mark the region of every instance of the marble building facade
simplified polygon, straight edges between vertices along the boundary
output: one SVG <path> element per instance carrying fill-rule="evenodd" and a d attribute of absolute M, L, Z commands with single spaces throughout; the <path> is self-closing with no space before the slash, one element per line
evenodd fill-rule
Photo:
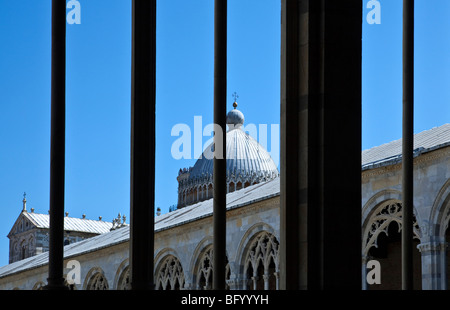
<path fill-rule="evenodd" d="M 414 260 L 415 289 L 448 289 L 449 270 L 447 266 L 450 261 L 447 244 L 450 236 L 448 225 L 450 217 L 450 123 L 415 135 L 414 182 L 415 247 Z M 361 261 L 363 289 L 401 289 L 400 264 L 400 242 L 398 237 L 401 232 L 401 141 L 397 140 L 362 152 L 362 210 L 361 237 L 362 246 Z M 278 289 L 280 225 L 279 221 L 280 203 L 279 176 L 268 180 L 227 193 L 227 288 L 231 290 L 238 289 Z M 212 267 L 212 199 L 204 199 L 155 218 L 155 259 L 154 272 L 156 289 L 211 289 L 213 272 Z M 75 274 L 77 282 L 69 286 L 76 290 L 103 289 L 128 289 L 129 226 L 124 226 L 65 246 L 65 274 L 73 279 L 73 260 L 79 263 L 79 274 Z M 38 289 L 46 284 L 48 253 L 44 252 L 0 267 L 0 290 L 20 289 Z M 369 285 L 366 280 L 366 263 L 370 260 L 379 260 L 381 268 L 381 284 Z M 345 206 L 335 206 L 345 211 Z"/>

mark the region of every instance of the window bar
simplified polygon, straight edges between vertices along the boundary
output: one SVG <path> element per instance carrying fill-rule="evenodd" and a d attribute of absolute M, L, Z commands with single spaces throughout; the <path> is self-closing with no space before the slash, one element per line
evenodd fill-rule
<path fill-rule="evenodd" d="M 131 289 L 136 290 L 145 290 L 154 289 L 153 267 L 154 263 L 154 222 L 155 158 L 156 76 L 156 0 L 132 0 L 132 54 L 131 119 L 130 196 L 130 247 Z"/>
<path fill-rule="evenodd" d="M 402 167 L 402 196 L 403 201 L 402 232 L 402 290 L 413 290 L 413 185 L 413 156 L 414 104 L 414 0 L 404 0 L 403 3 L 403 110 Z"/>
<path fill-rule="evenodd" d="M 49 252 L 48 283 L 44 288 L 50 290 L 57 290 L 68 289 L 64 284 L 63 269 L 63 253 L 64 213 L 65 165 L 65 107 L 66 41 L 66 2 L 63 0 L 52 0 L 52 35 L 51 78 L 51 132 L 50 177 L 50 217 L 49 240 Z"/>
<path fill-rule="evenodd" d="M 214 11 L 215 17 L 214 60 L 214 116 L 215 132 L 214 137 L 215 153 L 213 161 L 213 181 L 214 185 L 213 194 L 213 228 L 214 232 L 213 241 L 213 264 L 214 268 L 213 285 L 213 289 L 218 290 L 225 290 L 226 250 L 226 107 L 227 75 L 227 0 L 215 0 L 215 7 Z"/>

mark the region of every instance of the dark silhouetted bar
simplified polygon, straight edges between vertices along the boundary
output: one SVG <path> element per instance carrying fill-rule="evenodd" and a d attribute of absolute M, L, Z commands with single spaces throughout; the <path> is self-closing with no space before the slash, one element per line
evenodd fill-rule
<path fill-rule="evenodd" d="M 154 289 L 153 269 L 154 261 L 154 201 L 155 179 L 155 147 L 156 75 L 156 0 L 132 0 L 132 67 L 131 122 L 131 170 L 130 209 L 131 213 L 130 220 L 130 249 L 131 289 L 136 290 L 149 290 Z"/>
<path fill-rule="evenodd" d="M 413 193 L 414 189 L 413 178 L 413 157 L 414 139 L 413 135 L 414 131 L 414 0 L 404 0 L 403 3 L 403 114 L 402 159 L 402 198 L 403 202 L 402 227 L 402 290 L 413 290 Z"/>
<path fill-rule="evenodd" d="M 331 0 L 282 0 L 281 37 L 281 89 L 280 191 L 281 195 L 280 224 L 280 289 L 294 290 L 303 289 L 361 289 L 361 118 L 362 2 L 358 0 L 339 1 Z"/>
<path fill-rule="evenodd" d="M 214 65 L 214 116 L 215 132 L 214 136 L 215 154 L 213 161 L 213 181 L 214 185 L 213 204 L 213 264 L 214 268 L 213 283 L 213 289 L 218 290 L 225 289 L 226 248 L 226 120 L 227 64 L 227 0 L 215 0 L 215 11 Z M 221 130 L 216 130 L 218 125 Z"/>
<path fill-rule="evenodd" d="M 52 26 L 51 95 L 51 134 L 50 167 L 50 207 L 49 250 L 49 263 L 48 284 L 44 288 L 50 290 L 57 290 L 68 289 L 64 284 L 63 269 L 64 271 L 63 260 L 64 216 L 65 164 L 65 108 L 66 40 L 66 1 L 62 0 L 52 0 Z"/>

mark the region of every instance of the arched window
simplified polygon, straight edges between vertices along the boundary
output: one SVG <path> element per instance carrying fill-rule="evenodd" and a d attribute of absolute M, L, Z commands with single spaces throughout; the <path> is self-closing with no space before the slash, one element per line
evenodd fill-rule
<path fill-rule="evenodd" d="M 209 245 L 209 248 L 204 252 L 200 258 L 197 272 L 196 285 L 197 289 L 202 290 L 207 290 L 212 289 L 213 283 L 213 247 Z M 226 257 L 226 281 L 230 279 L 230 267 L 228 263 L 228 259 Z M 229 289 L 229 287 L 226 283 L 225 289 Z"/>
<path fill-rule="evenodd" d="M 102 272 L 97 272 L 91 277 L 86 288 L 86 290 L 108 290 L 109 288 L 109 286 L 107 280 Z"/>
<path fill-rule="evenodd" d="M 235 190 L 235 184 L 232 182 L 230 182 L 229 185 L 229 192 L 234 192 Z"/>
<path fill-rule="evenodd" d="M 122 272 L 120 276 L 117 288 L 119 290 L 129 290 L 131 285 L 130 283 L 129 270 L 129 266 L 127 266 Z"/>
<path fill-rule="evenodd" d="M 209 184 L 207 190 L 207 197 L 208 199 L 213 197 L 213 185 L 211 184 Z"/>
<path fill-rule="evenodd" d="M 279 242 L 273 234 L 264 231 L 260 233 L 252 240 L 247 253 L 244 265 L 244 274 L 247 278 L 247 280 L 244 284 L 244 289 L 257 290 L 273 290 L 278 289 L 279 259 Z"/>
<path fill-rule="evenodd" d="M 184 287 L 184 273 L 181 264 L 177 258 L 172 255 L 168 255 L 164 260 L 161 265 L 161 266 L 156 274 L 156 285 L 155 290 L 178 290 Z"/>
<path fill-rule="evenodd" d="M 35 284 L 32 289 L 33 290 L 43 290 L 44 286 L 45 288 L 45 283 L 41 281 L 40 281 L 36 283 Z"/>
<path fill-rule="evenodd" d="M 238 181 L 240 182 L 237 182 L 235 190 L 240 190 L 242 187 L 242 182 Z"/>
<path fill-rule="evenodd" d="M 401 240 L 402 218 L 402 205 L 400 201 L 393 200 L 380 204 L 371 217 L 365 229 L 363 237 L 363 252 L 367 261 L 374 259 L 380 262 L 381 266 L 381 284 L 371 285 L 366 288 L 371 289 L 382 289 L 384 290 L 401 289 Z M 413 228 L 414 236 L 414 254 L 413 258 L 414 268 L 414 287 L 421 287 L 420 252 L 416 248 L 420 238 L 420 229 L 415 216 L 413 216 L 414 224 Z"/>
<path fill-rule="evenodd" d="M 25 240 L 23 241 L 22 242 L 20 248 L 20 258 L 21 260 L 27 258 L 27 244 Z"/>

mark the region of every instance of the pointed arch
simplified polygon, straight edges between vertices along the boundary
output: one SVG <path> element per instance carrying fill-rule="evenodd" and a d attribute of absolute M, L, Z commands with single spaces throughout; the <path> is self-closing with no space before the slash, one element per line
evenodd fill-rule
<path fill-rule="evenodd" d="M 279 259 L 279 242 L 272 228 L 268 225 L 264 223 L 259 223 L 249 229 L 242 239 L 240 247 L 238 251 L 238 258 L 240 261 L 240 267 L 243 278 L 243 289 L 278 289 Z"/>
<path fill-rule="evenodd" d="M 154 272 L 155 290 L 176 290 L 183 289 L 185 284 L 185 278 L 184 269 L 179 258 L 180 257 L 176 251 L 172 248 L 165 248 L 158 252 L 155 258 L 155 270 Z"/>
<path fill-rule="evenodd" d="M 104 272 L 102 268 L 98 267 L 93 267 L 87 274 L 84 282 L 83 289 L 86 290 L 109 290 L 109 284 Z"/>
<path fill-rule="evenodd" d="M 398 232 L 400 232 L 402 228 L 402 204 L 400 200 L 394 199 L 396 200 L 390 200 L 380 203 L 373 211 L 370 217 L 366 220 L 366 224 L 363 228 L 362 244 L 363 254 L 364 257 L 368 256 L 369 250 L 373 247 L 378 248 L 378 238 L 381 233 L 388 235 L 388 230 L 391 223 L 395 222 L 398 226 Z M 414 238 L 420 240 L 421 238 L 421 232 L 417 220 L 414 215 L 414 225 L 413 230 L 414 234 Z"/>
<path fill-rule="evenodd" d="M 377 238 L 380 233 L 387 233 L 388 226 L 394 221 L 399 225 L 399 231 L 401 230 L 402 220 L 402 215 L 401 192 L 393 189 L 389 189 L 378 192 L 371 197 L 362 208 L 362 253 L 363 257 L 366 257 L 371 247 L 377 246 Z M 414 206 L 414 213 L 413 217 L 414 221 L 414 238 L 420 240 L 422 237 L 422 230 L 419 224 L 421 222 L 417 216 L 417 211 Z"/>
<path fill-rule="evenodd" d="M 436 235 L 440 237 L 445 238 L 445 233 L 449 223 L 450 217 L 450 179 L 448 179 L 443 185 L 440 190 L 434 201 L 430 215 L 429 222 L 431 230 L 429 235 Z"/>
<path fill-rule="evenodd" d="M 207 290 L 212 289 L 214 271 L 212 261 L 213 263 L 213 246 L 212 242 L 211 237 L 206 237 L 199 245 L 194 253 L 193 260 L 194 258 L 195 262 L 191 269 L 193 273 L 193 283 L 195 289 L 203 290 Z M 230 278 L 231 272 L 230 265 L 228 262 L 228 256 L 227 254 L 226 261 L 225 279 L 227 282 Z M 229 289 L 228 284 L 225 284 L 225 289 Z"/>
<path fill-rule="evenodd" d="M 117 269 L 115 276 L 113 288 L 116 290 L 129 290 L 130 288 L 130 283 L 129 264 L 129 258 L 124 259 Z"/>

